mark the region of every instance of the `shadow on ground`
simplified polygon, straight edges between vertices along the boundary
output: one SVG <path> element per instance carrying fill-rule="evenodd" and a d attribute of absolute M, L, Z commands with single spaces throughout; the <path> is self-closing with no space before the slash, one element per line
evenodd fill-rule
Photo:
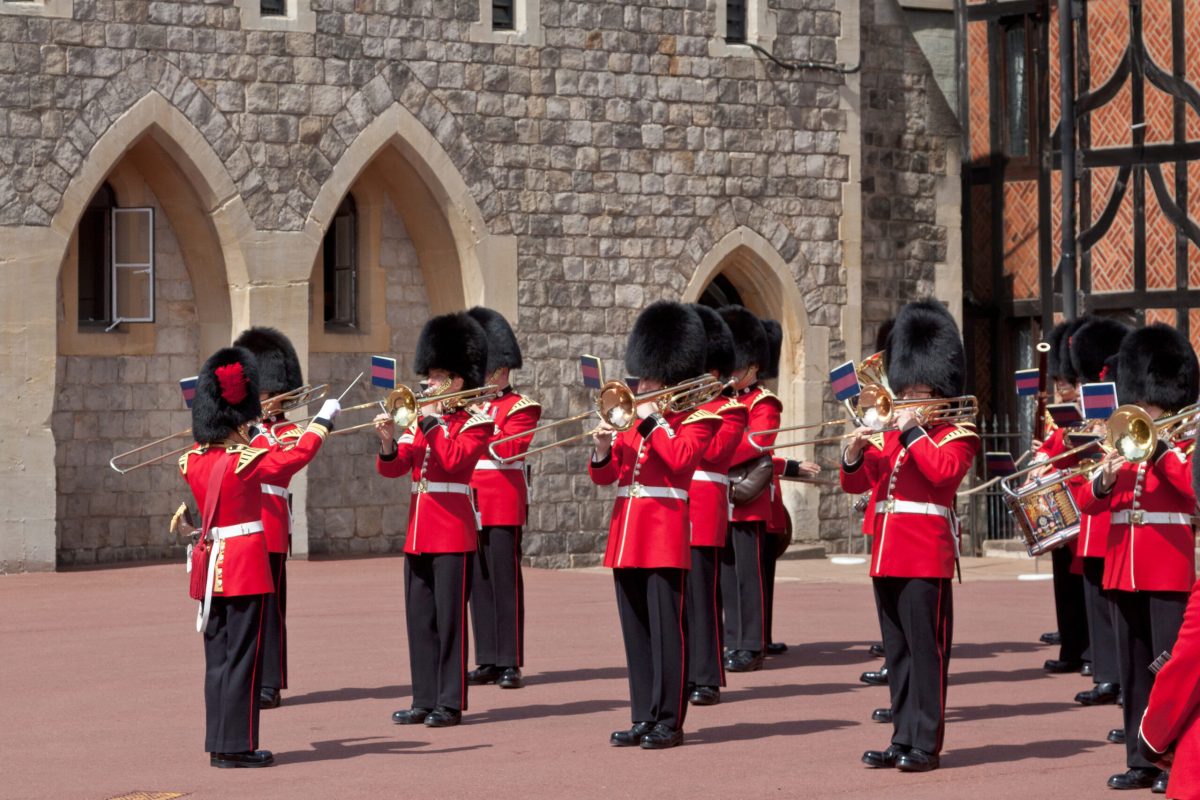
<path fill-rule="evenodd" d="M 482 749 L 491 746 L 482 744 L 449 748 L 429 748 L 431 742 L 413 741 L 402 741 L 377 737 L 366 737 L 362 738 L 339 739 L 311 742 L 311 751 L 284 753 L 276 754 L 277 766 L 312 762 L 341 760 L 370 755 L 387 755 L 391 754 L 412 755 L 426 755 L 452 753 Z"/>
<path fill-rule="evenodd" d="M 1100 748 L 1111 747 L 1104 742 L 1096 740 L 1045 740 L 1019 744 L 1001 745 L 993 744 L 972 748 L 949 750 L 942 755 L 941 765 L 942 769 L 979 766 L 987 764 L 1009 763 L 1030 759 L 1065 759 Z"/>

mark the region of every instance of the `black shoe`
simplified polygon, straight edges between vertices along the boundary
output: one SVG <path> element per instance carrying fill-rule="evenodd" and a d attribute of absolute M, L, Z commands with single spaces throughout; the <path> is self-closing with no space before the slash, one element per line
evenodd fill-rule
<path fill-rule="evenodd" d="M 885 657 L 885 651 L 883 645 L 876 643 L 869 646 L 869 652 L 871 656 L 882 658 Z"/>
<path fill-rule="evenodd" d="M 863 684 L 878 686 L 884 686 L 888 685 L 888 668 L 886 667 L 878 671 L 871 671 L 863 672 L 860 676 L 860 680 Z"/>
<path fill-rule="evenodd" d="M 460 724 L 462 717 L 462 713 L 459 709 L 455 709 L 447 707 L 440 706 L 428 714 L 424 721 L 425 727 L 436 728 L 451 727 Z"/>
<path fill-rule="evenodd" d="M 925 772 L 936 770 L 940 764 L 939 756 L 917 749 L 913 749 L 898 758 L 896 762 L 897 769 L 904 772 Z"/>
<path fill-rule="evenodd" d="M 431 709 L 414 707 L 412 708 L 399 710 L 393 713 L 392 720 L 395 724 L 405 725 L 418 724 L 422 724 L 431 713 Z"/>
<path fill-rule="evenodd" d="M 1080 675 L 1086 677 L 1091 677 L 1094 675 L 1094 671 L 1092 663 L 1085 661 L 1080 669 Z"/>
<path fill-rule="evenodd" d="M 788 647 L 785 643 L 777 642 L 771 642 L 766 645 L 766 655 L 779 655 L 788 651 Z"/>
<path fill-rule="evenodd" d="M 523 677 L 519 668 L 513 667 L 509 667 L 504 669 L 500 677 L 496 682 L 499 687 L 505 689 L 513 689 L 522 688 L 524 685 Z"/>
<path fill-rule="evenodd" d="M 763 656 L 761 652 L 757 652 L 746 650 L 739 650 L 734 653 L 730 660 L 726 662 L 725 666 L 728 671 L 737 672 L 748 672 L 760 670 L 763 665 Z"/>
<path fill-rule="evenodd" d="M 1109 731 L 1106 738 L 1108 742 L 1115 744 L 1124 744 L 1126 740 L 1124 728 L 1114 728 Z"/>
<path fill-rule="evenodd" d="M 889 708 L 877 708 L 872 713 L 871 717 L 872 721 L 880 723 L 891 723 L 893 720 L 893 711 Z"/>
<path fill-rule="evenodd" d="M 1156 779 L 1151 789 L 1152 793 L 1162 794 L 1166 793 L 1170 775 L 1169 771 L 1162 771 Z"/>
<path fill-rule="evenodd" d="M 1151 788 L 1159 776 L 1160 771 L 1154 768 L 1130 768 L 1126 772 L 1113 775 L 1108 780 L 1107 784 L 1110 788 L 1123 790 Z"/>
<path fill-rule="evenodd" d="M 1061 645 L 1061 634 L 1057 631 L 1044 633 L 1040 637 L 1040 641 L 1045 644 L 1050 645 Z"/>
<path fill-rule="evenodd" d="M 210 758 L 211 766 L 219 768 L 256 768 L 270 766 L 274 761 L 272 752 L 268 750 L 259 750 L 237 753 L 211 753 Z"/>
<path fill-rule="evenodd" d="M 620 747 L 637 746 L 643 737 L 654 729 L 654 723 L 650 722 L 636 722 L 630 729 L 613 732 L 610 736 L 610 745 Z"/>
<path fill-rule="evenodd" d="M 896 766 L 898 759 L 909 752 L 909 748 L 904 746 L 893 744 L 883 751 L 868 751 L 864 752 L 861 760 L 866 765 L 872 768 L 890 768 Z"/>
<path fill-rule="evenodd" d="M 260 690 L 260 709 L 270 709 L 277 708 L 281 703 L 281 697 L 278 689 L 270 687 L 262 687 Z"/>
<path fill-rule="evenodd" d="M 692 705 L 703 706 L 717 705 L 720 701 L 720 692 L 719 687 L 711 686 L 696 686 L 691 692 L 689 696 L 689 701 Z"/>
<path fill-rule="evenodd" d="M 647 750 L 672 748 L 682 744 L 684 735 L 683 731 L 675 729 L 663 723 L 659 723 L 654 726 L 652 730 L 644 735 L 640 741 L 640 747 Z"/>
<path fill-rule="evenodd" d="M 467 673 L 467 683 L 470 685 L 485 685 L 495 683 L 499 680 L 504 671 L 500 667 L 493 665 L 481 665 L 476 669 Z"/>
<path fill-rule="evenodd" d="M 1067 661 L 1055 659 L 1050 659 L 1045 661 L 1044 668 L 1046 672 L 1054 674 L 1061 674 L 1078 672 L 1082 666 L 1082 662 L 1078 661 Z"/>
<path fill-rule="evenodd" d="M 1120 692 L 1120 685 L 1113 683 L 1099 683 L 1090 690 L 1077 693 L 1074 698 L 1077 703 L 1087 706 L 1114 704 Z"/>

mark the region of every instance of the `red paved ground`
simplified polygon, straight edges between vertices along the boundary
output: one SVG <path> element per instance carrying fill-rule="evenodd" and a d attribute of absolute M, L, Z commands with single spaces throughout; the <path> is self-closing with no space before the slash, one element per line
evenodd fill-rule
<path fill-rule="evenodd" d="M 202 652 L 182 564 L 0 578 L 0 795 L 5 798 L 106 798 L 136 790 L 183 792 L 194 798 L 523 797 L 703 797 L 1072 798 L 1111 796 L 1103 781 L 1123 766 L 1123 751 L 1102 738 L 1119 720 L 1115 707 L 1079 709 L 1070 698 L 1087 684 L 1079 676 L 1046 676 L 1040 666 L 1051 650 L 1033 643 L 1038 634 L 1053 627 L 1049 583 L 1016 582 L 1017 566 L 968 570 L 967 583 L 956 589 L 956 629 L 947 741 L 942 770 L 922 776 L 864 769 L 858 762 L 862 749 L 886 746 L 889 728 L 869 722 L 870 709 L 885 703 L 886 690 L 859 685 L 858 672 L 878 663 L 866 656 L 865 646 L 877 638 L 871 597 L 858 568 L 788 562 L 778 589 L 777 634 L 793 648 L 758 674 L 733 675 L 721 705 L 690 712 L 685 747 L 663 753 L 607 747 L 608 732 L 628 724 L 627 693 L 611 581 L 604 572 L 528 572 L 528 689 L 472 689 L 466 722 L 453 730 L 404 729 L 390 724 L 391 711 L 409 705 L 398 559 L 337 561 L 290 564 L 292 686 L 279 710 L 263 712 L 263 744 L 277 753 L 277 766 L 263 770 L 214 770 L 203 753 Z"/>

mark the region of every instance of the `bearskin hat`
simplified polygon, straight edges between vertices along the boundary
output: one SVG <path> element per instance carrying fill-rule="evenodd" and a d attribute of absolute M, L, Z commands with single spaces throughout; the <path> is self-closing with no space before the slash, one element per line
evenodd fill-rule
<path fill-rule="evenodd" d="M 734 370 L 734 343 L 731 331 L 719 313 L 713 308 L 700 304 L 691 304 L 690 307 L 700 318 L 705 330 L 707 351 L 705 362 L 705 371 L 716 371 L 721 378 L 728 378 Z"/>
<path fill-rule="evenodd" d="M 1048 376 L 1051 381 L 1058 379 L 1070 380 L 1066 371 L 1071 369 L 1070 359 L 1068 358 L 1065 363 L 1060 356 L 1067 331 L 1072 322 L 1065 321 L 1053 326 L 1046 340 L 1050 347 L 1048 355 Z"/>
<path fill-rule="evenodd" d="M 1100 380 L 1100 375 L 1108 358 L 1119 352 L 1120 344 L 1131 329 L 1120 321 L 1109 318 L 1094 316 L 1078 327 L 1070 338 L 1070 355 L 1073 369 L 1081 383 L 1092 383 Z"/>
<path fill-rule="evenodd" d="M 202 444 L 219 442 L 229 437 L 241 426 L 261 416 L 259 372 L 255 357 L 249 350 L 241 347 L 228 347 L 217 351 L 205 363 L 200 372 L 192 407 L 192 431 L 195 441 Z"/>
<path fill-rule="evenodd" d="M 918 384 L 930 385 L 935 394 L 945 397 L 962 395 L 966 371 L 965 351 L 957 325 L 945 307 L 933 298 L 910 302 L 901 309 L 890 335 L 887 362 L 887 376 L 890 387 L 898 394 L 908 387 Z"/>
<path fill-rule="evenodd" d="M 1119 352 L 1111 355 L 1107 358 L 1101 371 L 1098 380 L 1104 382 L 1115 382 L 1118 386 L 1118 402 L 1124 404 L 1132 401 L 1128 400 L 1120 395 L 1119 366 L 1120 357 Z"/>
<path fill-rule="evenodd" d="M 705 371 L 707 351 L 705 328 L 700 316 L 686 305 L 670 301 L 657 301 L 646 308 L 638 315 L 626 345 L 625 368 L 630 375 L 662 381 L 666 385 L 672 385 L 696 377 Z"/>
<path fill-rule="evenodd" d="M 768 352 L 768 363 L 758 373 L 758 379 L 772 379 L 778 377 L 780 364 L 783 333 L 781 324 L 777 321 L 772 319 L 762 319 L 761 323 L 767 338 Z"/>
<path fill-rule="evenodd" d="M 869 353 L 863 354 L 867 356 L 880 352 L 886 352 L 888 348 L 888 340 L 895 323 L 894 317 L 885 321 L 879 326 L 875 338 L 875 345 L 873 350 Z"/>
<path fill-rule="evenodd" d="M 1051 367 L 1048 373 L 1052 379 L 1061 379 L 1073 384 L 1078 383 L 1080 379 L 1076 371 L 1071 354 L 1071 343 L 1075 334 L 1081 327 L 1094 319 L 1093 315 L 1085 315 L 1061 324 L 1052 331 Z M 1057 342 L 1053 338 L 1054 334 L 1061 327 Z"/>
<path fill-rule="evenodd" d="M 498 312 L 482 306 L 475 306 L 466 312 L 482 326 L 487 338 L 488 353 L 485 371 L 489 376 L 498 369 L 504 368 L 513 369 L 520 369 L 523 363 L 521 350 L 514 333 L 506 318 Z"/>
<path fill-rule="evenodd" d="M 735 358 L 734 371 L 740 372 L 753 364 L 758 366 L 760 371 L 769 366 L 770 357 L 766 333 L 759 319 L 752 313 L 740 305 L 729 305 L 718 310 L 729 328 L 733 337 Z"/>
<path fill-rule="evenodd" d="M 1125 402 L 1154 405 L 1169 411 L 1176 411 L 1196 401 L 1200 390 L 1200 365 L 1187 339 L 1175 329 L 1163 323 L 1156 323 L 1131 332 L 1120 345 L 1118 373 L 1118 396 Z"/>
<path fill-rule="evenodd" d="M 259 391 L 272 396 L 293 390 L 303 385 L 302 369 L 296 352 L 289 338 L 278 330 L 268 327 L 253 327 L 246 330 L 234 341 L 233 346 L 247 349 L 254 355 L 259 371 Z"/>
<path fill-rule="evenodd" d="M 482 326 L 466 312 L 455 312 L 434 317 L 426 322 L 418 337 L 414 360 L 415 373 L 426 376 L 432 369 L 442 369 L 463 378 L 465 389 L 477 388 L 484 385 L 488 355 L 488 338 Z"/>

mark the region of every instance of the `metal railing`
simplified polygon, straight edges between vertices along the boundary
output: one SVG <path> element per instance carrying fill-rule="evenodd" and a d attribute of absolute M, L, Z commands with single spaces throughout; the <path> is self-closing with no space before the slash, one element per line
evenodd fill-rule
<path fill-rule="evenodd" d="M 1013 521 L 1003 501 L 1002 490 L 996 485 L 986 490 L 970 496 L 964 499 L 965 508 L 961 508 L 965 532 L 970 533 L 973 555 L 982 555 L 985 541 L 1006 540 L 1017 536 Z M 977 427 L 981 442 L 980 456 L 968 480 L 964 482 L 962 488 L 966 489 L 988 480 L 983 454 L 990 451 L 1005 451 L 1017 458 L 1028 448 L 1028 433 L 1022 434 L 1014 420 L 993 416 L 990 420 L 982 419 Z"/>

